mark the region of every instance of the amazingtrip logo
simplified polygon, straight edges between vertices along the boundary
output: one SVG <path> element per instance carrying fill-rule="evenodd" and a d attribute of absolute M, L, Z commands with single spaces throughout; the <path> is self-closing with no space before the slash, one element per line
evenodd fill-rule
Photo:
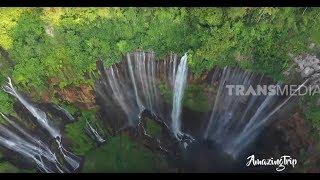
<path fill-rule="evenodd" d="M 250 155 L 252 156 L 247 157 L 248 163 L 247 161 L 246 166 L 276 166 L 276 171 L 280 172 L 284 170 L 285 170 L 286 166 L 291 166 L 294 168 L 297 163 L 297 159 L 293 158 L 292 157 L 288 155 L 284 155 L 277 159 L 272 158 L 266 159 L 261 159 L 255 158 L 255 155 Z"/>
<path fill-rule="evenodd" d="M 243 85 L 225 85 L 228 90 L 228 95 L 246 96 L 251 95 L 255 96 L 264 95 L 272 96 L 275 95 L 280 96 L 278 95 L 297 96 L 320 94 L 320 86 L 318 85 L 307 86 L 305 85 L 257 85 L 254 87 L 251 85 L 247 86 Z"/>

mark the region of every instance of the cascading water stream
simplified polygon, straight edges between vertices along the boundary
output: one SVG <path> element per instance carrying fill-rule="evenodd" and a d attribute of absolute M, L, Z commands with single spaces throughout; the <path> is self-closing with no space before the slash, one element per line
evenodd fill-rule
<path fill-rule="evenodd" d="M 171 124 L 171 129 L 173 136 L 181 142 L 187 139 L 192 142 L 193 137 L 181 132 L 189 129 L 181 128 L 185 117 L 180 114 L 184 108 L 182 104 L 187 83 L 188 71 L 186 53 L 179 61 L 176 55 L 171 54 L 169 58 L 162 61 L 154 61 L 154 53 L 135 52 L 126 56 L 126 60 L 116 65 L 106 68 L 101 63 L 99 68 L 102 78 L 96 83 L 96 90 L 99 96 L 104 100 L 113 99 L 113 102 L 109 102 L 107 111 L 108 120 L 113 119 L 113 114 L 119 113 L 119 109 L 111 107 L 121 107 L 121 110 L 126 114 L 128 123 L 135 127 L 139 121 L 139 115 L 142 111 L 147 110 L 156 115 L 166 123 Z M 215 94 L 210 95 L 214 99 L 210 104 L 212 111 L 208 112 L 209 118 L 204 120 L 206 123 L 206 128 L 202 130 L 202 134 L 194 136 L 199 140 L 209 140 L 220 146 L 222 150 L 236 157 L 248 147 L 256 138 L 272 121 L 271 116 L 281 109 L 278 107 L 285 107 L 290 102 L 285 100 L 290 97 L 275 95 L 229 95 L 226 85 L 243 85 L 245 90 L 250 86 L 269 84 L 272 85 L 277 84 L 262 75 L 237 68 L 225 67 L 224 69 L 216 68 L 209 78 L 211 82 L 199 81 L 210 88 L 216 89 Z M 165 91 L 171 91 L 168 97 Z"/>
<path fill-rule="evenodd" d="M 187 67 L 187 54 L 185 54 L 181 59 L 181 60 L 178 66 L 178 69 L 175 76 L 174 77 L 173 98 L 173 104 L 171 116 L 172 122 L 172 128 L 173 132 L 177 139 L 178 137 L 182 135 L 181 130 L 181 117 L 182 103 L 184 92 L 186 87 L 187 75 L 188 68 Z"/>
<path fill-rule="evenodd" d="M 15 89 L 12 84 L 12 82 L 10 78 L 8 78 L 8 82 L 7 85 L 4 86 L 4 91 L 10 94 L 19 100 L 24 107 L 35 117 L 37 121 L 40 125 L 41 126 L 49 132 L 53 138 L 56 138 L 61 137 L 59 130 L 55 128 L 51 125 L 51 123 L 47 118 L 46 114 L 44 112 L 37 108 L 32 105 L 21 96 Z"/>
<path fill-rule="evenodd" d="M 236 158 L 242 152 L 243 152 L 248 145 L 255 140 L 256 136 L 268 125 L 272 122 L 272 116 L 288 103 L 292 95 L 288 97 L 275 94 L 276 95 L 239 95 L 234 93 L 230 95 L 228 89 L 226 89 L 226 85 L 243 85 L 244 89 L 248 89 L 249 85 L 259 85 L 262 81 L 263 77 L 251 72 L 241 70 L 238 68 L 233 69 L 226 67 L 223 71 L 220 80 L 217 94 L 216 95 L 215 102 L 208 124 L 207 128 L 204 134 L 204 139 L 209 139 L 219 144 L 224 151 Z M 303 83 L 302 83 L 296 91 L 309 81 L 307 80 Z M 276 86 L 281 87 L 280 82 Z"/>
<path fill-rule="evenodd" d="M 159 76 L 165 76 L 165 79 L 170 79 L 172 87 L 175 82 L 174 76 L 176 67 L 176 58 L 172 58 L 168 63 L 172 69 L 169 70 L 168 76 L 160 73 L 160 66 L 154 59 L 154 55 L 151 53 L 135 53 L 133 54 L 127 54 L 126 59 L 121 65 L 125 65 L 120 70 L 119 66 L 113 66 L 107 69 L 101 68 L 107 76 L 102 81 L 101 85 L 97 87 L 99 95 L 103 97 L 110 96 L 121 108 L 128 118 L 128 123 L 133 126 L 136 125 L 139 120 L 138 114 L 147 109 L 156 114 L 163 117 L 163 119 L 168 119 L 167 114 L 163 112 L 163 98 L 162 98 L 158 88 Z M 176 82 L 176 88 L 182 95 L 184 91 L 182 84 L 185 86 L 185 83 L 179 84 L 181 79 L 186 78 L 187 73 L 186 68 L 186 56 L 184 56 L 181 66 L 181 74 Z M 100 86 L 103 85 L 106 89 L 110 89 L 111 92 L 103 92 Z M 177 112 L 179 108 L 175 105 Z M 175 96 L 176 99 L 182 96 Z M 179 88 L 183 88 L 180 91 Z M 178 113 L 173 113 L 178 115 Z"/>
<path fill-rule="evenodd" d="M 10 78 L 8 78 L 8 83 L 3 87 L 4 91 L 8 93 L 17 98 L 22 105 L 32 114 L 36 121 L 40 126 L 42 128 L 46 130 L 55 141 L 57 143 L 59 151 L 67 163 L 72 167 L 72 172 L 79 168 L 80 164 L 77 156 L 65 149 L 62 144 L 62 137 L 59 130 L 53 126 L 52 122 L 48 118 L 45 112 L 42 111 L 33 105 L 29 102 L 20 94 L 16 90 L 13 86 L 12 82 Z M 42 169 L 48 169 L 43 162 L 42 159 L 38 159 L 35 157 L 42 157 L 44 152 L 48 152 L 45 154 L 53 154 L 52 156 L 45 155 L 46 159 L 52 158 L 50 162 L 55 163 L 57 167 L 61 166 L 58 161 L 54 161 L 53 159 L 57 159 L 56 156 L 51 151 L 48 145 L 46 145 L 38 139 L 35 139 L 29 134 L 17 125 L 15 124 L 3 115 L 4 120 L 5 119 L 16 128 L 29 140 L 36 144 L 36 146 L 29 143 L 16 135 L 8 129 L 2 129 L 11 137 L 6 141 L 2 141 L 4 146 L 8 148 L 17 147 L 16 151 L 21 154 L 33 159 L 38 166 L 42 167 Z M 57 168 L 58 172 L 69 171 L 67 167 L 63 168 Z M 38 150 L 37 146 L 42 147 L 42 149 Z M 18 143 L 23 142 L 25 143 Z"/>
<path fill-rule="evenodd" d="M 164 119 L 171 119 L 171 127 L 174 135 L 178 138 L 182 135 L 181 130 L 181 114 L 183 97 L 187 82 L 188 69 L 187 64 L 187 54 L 184 55 L 178 63 L 176 55 L 171 55 L 169 61 L 166 61 L 162 64 L 156 64 L 153 53 L 147 53 L 139 52 L 131 54 L 128 53 L 124 62 L 118 66 L 113 66 L 106 69 L 100 68 L 106 75 L 101 84 L 107 89 L 111 89 L 111 92 L 106 92 L 121 108 L 128 118 L 128 123 L 133 126 L 136 125 L 139 120 L 139 114 L 145 109 L 149 110 L 153 113 L 158 115 Z M 173 91 L 172 108 L 169 112 L 163 108 L 163 101 L 158 88 L 159 81 L 161 76 L 163 80 L 166 80 Z M 97 91 L 99 95 L 105 98 L 107 96 L 100 90 L 104 89 L 98 86 Z M 164 65 L 164 69 L 165 73 L 162 72 L 161 65 Z M 171 68 L 166 69 L 166 65 Z"/>
<path fill-rule="evenodd" d="M 63 113 L 63 114 L 66 118 L 66 120 L 67 118 L 69 122 L 74 122 L 75 120 L 73 116 L 65 109 L 58 105 L 53 104 L 52 107 L 59 111 Z"/>
<path fill-rule="evenodd" d="M 258 130 L 264 126 L 271 118 L 275 113 L 276 113 L 288 103 L 292 97 L 298 97 L 293 95 L 294 94 L 300 90 L 301 88 L 302 87 L 310 81 L 310 79 L 306 79 L 291 95 L 278 105 L 269 113 L 268 112 L 267 116 L 261 119 L 253 125 L 253 117 L 242 131 L 240 135 L 237 138 L 228 148 L 227 152 L 228 152 L 236 156 L 242 151 L 245 146 L 251 142 L 252 141 L 248 140 L 251 136 L 251 139 L 253 139 L 252 137 L 256 136 Z M 269 95 L 268 98 L 271 98 Z"/>
<path fill-rule="evenodd" d="M 172 134 L 179 140 L 186 138 L 191 139 L 189 135 L 181 133 L 181 114 L 183 97 L 187 82 L 188 69 L 187 66 L 187 53 L 182 57 L 180 61 L 177 60 L 177 56 L 172 54 L 169 60 L 163 62 L 155 61 L 153 53 L 136 52 L 136 53 L 126 55 L 126 60 L 118 65 L 115 65 L 108 68 L 98 67 L 103 78 L 97 86 L 97 93 L 104 99 L 109 99 L 106 97 L 111 97 L 115 103 L 119 105 L 127 117 L 129 125 L 136 126 L 139 121 L 139 115 L 142 111 L 147 110 L 165 120 L 171 124 Z M 171 102 L 165 100 L 159 89 L 159 84 L 163 83 L 169 86 L 169 89 L 173 91 Z M 170 108 L 169 104 L 172 104 Z"/>
<path fill-rule="evenodd" d="M 3 114 L 1 113 L 2 117 L 6 121 L 23 135 L 23 137 L 16 134 L 2 125 L 0 127 L 0 144 L 6 147 L 11 150 L 16 152 L 24 156 L 33 160 L 36 164 L 39 169 L 45 172 L 51 173 L 52 172 L 61 172 L 68 171 L 58 160 L 57 156 L 51 150 L 44 142 L 37 138 L 32 136 L 11 120 Z M 43 159 L 47 160 L 44 163 Z"/>
<path fill-rule="evenodd" d="M 95 128 L 91 125 L 87 119 L 86 120 L 86 125 L 85 129 L 86 131 L 92 139 L 96 141 L 100 144 L 104 143 L 106 141 L 99 133 L 96 129 L 97 128 Z"/>

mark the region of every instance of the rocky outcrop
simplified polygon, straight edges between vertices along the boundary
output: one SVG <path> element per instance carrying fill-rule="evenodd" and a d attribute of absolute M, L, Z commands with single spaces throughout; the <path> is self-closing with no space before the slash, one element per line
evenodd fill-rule
<path fill-rule="evenodd" d="M 320 70 L 320 61 L 316 56 L 308 54 L 304 54 L 306 55 L 301 55 L 294 58 L 294 62 L 298 65 L 298 72 L 300 72 L 302 77 L 304 78 L 309 77 L 313 74 L 319 72 Z"/>

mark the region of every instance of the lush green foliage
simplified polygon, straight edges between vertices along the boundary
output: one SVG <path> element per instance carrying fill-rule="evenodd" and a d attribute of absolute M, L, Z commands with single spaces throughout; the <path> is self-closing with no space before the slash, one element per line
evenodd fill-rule
<path fill-rule="evenodd" d="M 310 38 L 313 33 L 318 31 L 316 27 L 319 19 L 319 10 L 311 8 L 307 9 L 301 8 L 236 8 L 214 9 L 208 8 L 203 10 L 197 9 L 191 12 L 191 16 L 196 19 L 192 22 L 196 23 L 195 28 L 197 32 L 201 37 L 202 43 L 198 49 L 194 50 L 194 54 L 192 64 L 196 72 L 200 72 L 206 69 L 210 69 L 214 64 L 231 65 L 236 63 L 245 68 L 257 70 L 272 76 L 277 79 L 281 79 L 281 73 L 292 61 L 287 53 L 296 54 L 307 52 L 307 47 L 311 42 L 315 42 L 320 39 Z"/>
<path fill-rule="evenodd" d="M 94 116 L 94 113 L 90 111 L 83 111 L 82 113 L 81 111 L 81 115 L 77 120 L 77 122 L 66 125 L 65 129 L 66 135 L 66 136 L 71 142 L 71 144 L 73 152 L 79 155 L 83 155 L 87 152 L 93 149 L 95 146 L 93 142 L 85 133 L 86 119 L 90 122 L 97 122 Z"/>
<path fill-rule="evenodd" d="M 320 106 L 319 102 L 320 104 L 319 98 L 320 100 L 320 96 L 319 94 L 315 94 L 317 95 L 311 96 L 312 95 L 306 96 L 304 97 L 302 103 L 303 104 L 302 107 L 304 107 L 305 115 L 307 120 L 311 121 L 313 125 L 316 130 L 316 134 L 319 138 L 320 136 L 319 132 L 320 130 Z"/>
<path fill-rule="evenodd" d="M 162 130 L 160 126 L 155 122 L 153 121 L 155 120 L 147 119 L 146 124 L 146 130 L 148 133 L 150 135 L 154 137 L 160 137 L 162 132 Z"/>
<path fill-rule="evenodd" d="M 119 61 L 124 53 L 136 50 L 156 51 L 158 59 L 164 57 L 171 52 L 181 54 L 189 52 L 189 67 L 195 74 L 199 75 L 215 66 L 238 65 L 244 68 L 261 72 L 276 79 L 282 79 L 282 72 L 290 66 L 292 62 L 291 55 L 295 55 L 310 52 L 309 45 L 315 43 L 316 48 L 320 48 L 320 8 L 246 8 L 0 8 L 0 83 L 3 84 L 6 76 L 11 76 L 18 89 L 40 96 L 48 92 L 59 92 L 69 87 L 92 86 L 97 73 L 95 63 L 98 58 L 102 58 L 107 67 Z M 87 160 L 84 167 L 86 172 L 109 170 L 115 172 L 123 170 L 138 171 L 147 171 L 156 167 L 156 160 L 145 150 L 141 150 L 132 142 L 125 137 L 115 137 L 106 145 L 94 151 L 94 146 L 83 131 L 86 118 L 95 119 L 90 114 L 85 112 L 81 116 L 76 123 L 67 125 L 65 131 L 74 152 L 86 156 Z M 198 111 L 207 111 L 208 103 L 203 93 L 203 87 L 195 86 L 189 86 L 186 91 L 184 105 Z M 11 113 L 13 105 L 12 100 L 6 93 L 0 90 L 0 112 Z M 320 126 L 318 106 L 310 105 L 306 111 L 306 115 L 316 127 Z M 172 96 L 165 86 L 159 86 L 167 99 Z M 149 127 L 152 132 L 157 133 L 158 129 L 151 123 Z M 0 168 L 7 169 L 10 165 L 0 163 Z M 54 93 L 49 94 L 54 97 Z"/>
<path fill-rule="evenodd" d="M 28 169 L 23 169 L 19 168 L 8 162 L 0 162 L 0 173 L 33 173 L 36 171 Z"/>
<path fill-rule="evenodd" d="M 110 65 L 118 61 L 123 53 L 139 49 L 156 51 L 159 58 L 173 52 L 181 54 L 188 51 L 190 55 L 190 65 L 193 72 L 199 74 L 215 65 L 234 65 L 238 64 L 243 67 L 260 71 L 279 79 L 282 71 L 288 67 L 291 61 L 287 53 L 298 54 L 308 51 L 307 46 L 312 42 L 319 43 L 319 8 L 182 8 L 4 8 L 0 11 L 1 27 L 1 46 L 8 51 L 15 64 L 12 74 L 15 81 L 22 88 L 30 91 L 34 89 L 40 93 L 49 88 L 55 88 L 60 89 L 69 86 L 89 85 L 93 83 L 93 75 L 95 71 L 95 61 L 99 58 L 103 58 L 106 64 Z M 50 83 L 54 79 L 56 83 Z"/>
<path fill-rule="evenodd" d="M 2 162 L 4 163 L 0 163 L 0 172 L 3 173 L 18 173 L 19 171 L 19 169 L 11 164 L 7 162 Z"/>
<path fill-rule="evenodd" d="M 86 160 L 83 168 L 83 172 L 152 172 L 164 170 L 167 166 L 165 162 L 156 155 L 149 150 L 144 147 L 139 145 L 132 141 L 126 136 L 118 136 L 109 140 L 107 144 L 97 149 L 86 154 L 85 158 Z"/>
<path fill-rule="evenodd" d="M 95 62 L 99 57 L 105 61 L 106 65 L 110 65 L 118 61 L 123 53 L 139 49 L 144 50 L 154 50 L 160 58 L 171 52 L 180 53 L 189 52 L 190 56 L 189 64 L 194 73 L 199 75 L 205 70 L 210 69 L 215 65 L 234 65 L 238 64 L 242 67 L 260 71 L 280 80 L 282 71 L 290 65 L 291 60 L 288 54 L 299 54 L 308 51 L 307 47 L 311 42 L 320 43 L 319 22 L 319 8 L 184 8 L 1 8 L 0 12 L 1 46 L 9 55 L 10 61 L 13 61 L 14 67 L 9 68 L 2 52 L 1 62 L 1 75 L 6 76 L 12 73 L 13 78 L 20 88 L 29 91 L 35 91 L 41 94 L 48 89 L 60 90 L 69 86 L 92 85 L 95 75 Z"/>
<path fill-rule="evenodd" d="M 11 113 L 13 110 L 13 102 L 12 100 L 7 93 L 1 90 L 0 93 L 0 112 L 3 113 Z M 0 75 L 0 82 L 1 84 L 5 83 L 5 79 L 4 77 Z"/>

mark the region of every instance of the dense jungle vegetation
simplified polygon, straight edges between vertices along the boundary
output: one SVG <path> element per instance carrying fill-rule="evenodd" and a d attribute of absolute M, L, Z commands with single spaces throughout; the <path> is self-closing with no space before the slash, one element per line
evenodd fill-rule
<path fill-rule="evenodd" d="M 263 8 L 244 7 L 240 8 L 0 8 L 0 84 L 4 83 L 8 75 L 12 78 L 19 90 L 34 96 L 35 100 L 44 97 L 62 105 L 75 114 L 79 109 L 76 104 L 62 98 L 56 98 L 57 93 L 71 88 L 92 87 L 97 77 L 96 60 L 100 57 L 107 66 L 111 65 L 119 61 L 124 53 L 136 50 L 154 51 L 159 59 L 166 56 L 171 52 L 181 54 L 189 52 L 189 69 L 198 76 L 216 66 L 233 66 L 238 65 L 246 69 L 263 73 L 277 80 L 284 80 L 283 72 L 291 66 L 294 56 L 306 53 L 318 53 L 320 46 L 320 8 L 281 8 L 267 7 Z M 79 123 L 66 126 L 67 137 L 74 140 L 73 145 L 75 153 L 83 155 L 88 154 L 88 158 L 94 158 L 95 152 L 90 151 L 93 146 L 81 131 L 86 116 L 90 116 L 94 113 L 93 109 L 80 113 Z M 0 90 L 0 112 L 9 114 L 13 112 L 13 105 L 14 99 Z M 319 107 L 313 100 L 310 107 L 306 112 L 306 117 L 311 120 L 315 127 L 320 128 L 320 112 Z M 0 171 L 17 171 L 12 165 L 0 162 Z M 144 153 L 142 158 L 152 162 L 154 158 Z M 118 150 L 102 147 L 109 152 Z M 117 137 L 111 141 L 115 144 L 119 138 Z M 128 143 L 125 145 L 132 147 L 136 145 Z M 113 162 L 111 156 L 107 161 Z M 88 163 L 85 167 L 91 167 Z M 135 167 L 134 162 L 131 167 Z"/>

